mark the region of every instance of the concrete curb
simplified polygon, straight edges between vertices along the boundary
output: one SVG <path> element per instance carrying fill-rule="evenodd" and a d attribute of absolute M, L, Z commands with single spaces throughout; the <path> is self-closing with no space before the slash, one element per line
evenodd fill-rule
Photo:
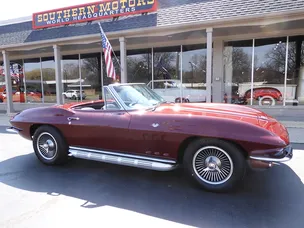
<path fill-rule="evenodd" d="M 280 121 L 285 127 L 290 128 L 304 128 L 304 122 L 300 121 Z"/>

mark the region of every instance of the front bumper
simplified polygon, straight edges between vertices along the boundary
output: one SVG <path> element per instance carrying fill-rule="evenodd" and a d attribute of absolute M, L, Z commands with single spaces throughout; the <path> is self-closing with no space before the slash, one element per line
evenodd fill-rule
<path fill-rule="evenodd" d="M 279 163 L 286 162 L 292 159 L 293 155 L 293 149 L 291 145 L 288 145 L 288 146 L 282 149 L 276 153 L 270 156 L 250 156 L 250 160 L 251 159 L 264 162 L 270 162 Z"/>
<path fill-rule="evenodd" d="M 18 134 L 21 130 L 17 128 L 10 126 L 12 127 L 7 127 L 6 130 L 7 132 L 12 133 L 17 133 Z"/>

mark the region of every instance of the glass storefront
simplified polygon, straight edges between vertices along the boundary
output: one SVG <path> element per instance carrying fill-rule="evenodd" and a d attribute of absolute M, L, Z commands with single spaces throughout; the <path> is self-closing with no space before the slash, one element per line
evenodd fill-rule
<path fill-rule="evenodd" d="M 101 93 L 101 84 L 102 86 L 101 77 L 101 68 L 100 53 L 94 53 L 92 54 L 81 54 L 80 56 L 81 74 L 80 78 L 82 79 L 81 82 L 81 86 L 79 89 L 82 91 L 83 95 L 83 100 L 98 100 Z"/>
<path fill-rule="evenodd" d="M 303 104 L 302 93 L 301 91 L 303 82 L 300 83 L 301 75 L 301 65 L 303 65 L 303 37 L 280 37 L 276 38 L 260 39 L 229 42 L 225 43 L 224 55 L 224 85 L 225 89 L 224 102 L 245 105 L 270 106 L 299 105 Z"/>
<path fill-rule="evenodd" d="M 56 86 L 55 67 L 55 62 L 53 57 L 44 57 L 46 58 L 41 58 L 42 79 L 43 97 L 43 102 L 46 103 L 56 103 Z"/>
<path fill-rule="evenodd" d="M 0 103 L 6 102 L 5 101 L 5 76 L 3 63 L 4 62 L 0 61 Z"/>
<path fill-rule="evenodd" d="M 23 64 L 25 76 L 24 75 L 24 80 L 25 81 L 21 82 L 22 86 L 22 90 L 20 90 L 21 93 L 23 90 L 26 95 L 25 98 L 25 102 L 28 103 L 40 103 L 42 102 L 44 97 L 42 96 L 43 92 L 42 79 L 41 65 L 40 58 L 36 58 L 34 59 L 28 59 L 24 60 Z M 12 99 L 16 102 L 19 102 L 14 99 Z M 21 99 L 20 102 L 22 102 Z"/>
<path fill-rule="evenodd" d="M 147 84 L 152 81 L 152 49 L 144 49 L 142 50 L 138 50 L 132 51 L 134 50 L 127 51 L 127 67 L 128 83 L 145 83 Z"/>
<path fill-rule="evenodd" d="M 225 91 L 224 95 L 224 99 L 223 99 L 225 103 L 240 104 L 248 104 L 248 99 L 242 99 L 248 90 L 250 90 L 251 85 L 252 57 L 252 40 L 248 41 L 230 42 L 226 43 L 223 55 L 224 61 L 224 72 L 223 79 Z"/>
<path fill-rule="evenodd" d="M 202 44 L 203 45 L 194 45 L 182 46 L 182 72 L 183 70 L 182 78 L 183 86 L 182 93 L 182 97 L 184 97 L 184 102 L 206 102 L 207 98 L 206 85 L 206 64 L 207 56 L 206 45 Z"/>
<path fill-rule="evenodd" d="M 71 102 L 78 102 L 82 100 L 84 96 L 81 96 L 81 90 L 80 92 L 81 84 L 83 81 L 80 77 L 79 68 L 80 70 L 80 65 L 79 54 L 75 54 L 77 55 L 73 55 L 63 56 L 61 61 L 62 73 L 63 92 L 64 102 L 68 103 Z"/>
<path fill-rule="evenodd" d="M 243 105 L 272 106 L 304 105 L 304 35 L 296 37 L 284 37 L 225 42 L 224 47 L 223 58 L 224 62 L 223 71 L 224 98 L 222 102 Z M 127 83 L 145 83 L 168 101 L 177 102 L 206 102 L 207 98 L 206 87 L 206 44 L 198 44 L 194 45 L 185 45 L 157 48 L 151 48 L 127 51 Z M 95 100 L 102 98 L 102 86 L 115 82 L 107 76 L 106 67 L 103 53 L 67 55 L 62 57 L 61 64 L 64 102 L 75 102 Z M 56 103 L 56 88 L 55 65 L 54 57 L 39 58 L 19 60 L 10 60 L 13 92 L 13 102 L 28 103 Z M 118 50 L 113 57 L 114 65 L 118 78 L 117 82 L 120 82 L 120 54 Z M 0 93 L 5 91 L 5 79 L 3 71 L 3 63 L 0 63 Z"/>

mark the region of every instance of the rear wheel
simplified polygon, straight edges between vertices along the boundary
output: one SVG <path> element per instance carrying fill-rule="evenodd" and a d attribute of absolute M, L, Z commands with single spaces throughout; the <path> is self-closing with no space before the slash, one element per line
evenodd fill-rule
<path fill-rule="evenodd" d="M 200 140 L 193 141 L 186 149 L 183 162 L 187 173 L 191 180 L 193 181 L 205 190 L 215 192 L 227 192 L 232 190 L 243 180 L 246 169 L 246 161 L 242 151 L 234 145 L 226 141 L 215 139 L 198 139 Z"/>
<path fill-rule="evenodd" d="M 57 165 L 66 163 L 68 160 L 68 146 L 64 138 L 60 132 L 56 129 L 52 127 L 48 126 L 40 126 L 35 132 L 33 138 L 33 147 L 36 155 L 41 162 L 48 165 Z"/>

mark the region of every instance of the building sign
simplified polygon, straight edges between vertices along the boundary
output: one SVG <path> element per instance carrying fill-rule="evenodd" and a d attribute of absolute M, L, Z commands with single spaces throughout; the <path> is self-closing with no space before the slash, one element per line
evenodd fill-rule
<path fill-rule="evenodd" d="M 64 25 L 85 22 L 102 19 L 129 15 L 134 14 L 138 14 L 156 11 L 157 9 L 157 0 L 105 0 L 102 1 L 80 5 L 36 13 L 33 14 L 33 21 L 32 23 L 33 29 L 37 29 Z"/>

